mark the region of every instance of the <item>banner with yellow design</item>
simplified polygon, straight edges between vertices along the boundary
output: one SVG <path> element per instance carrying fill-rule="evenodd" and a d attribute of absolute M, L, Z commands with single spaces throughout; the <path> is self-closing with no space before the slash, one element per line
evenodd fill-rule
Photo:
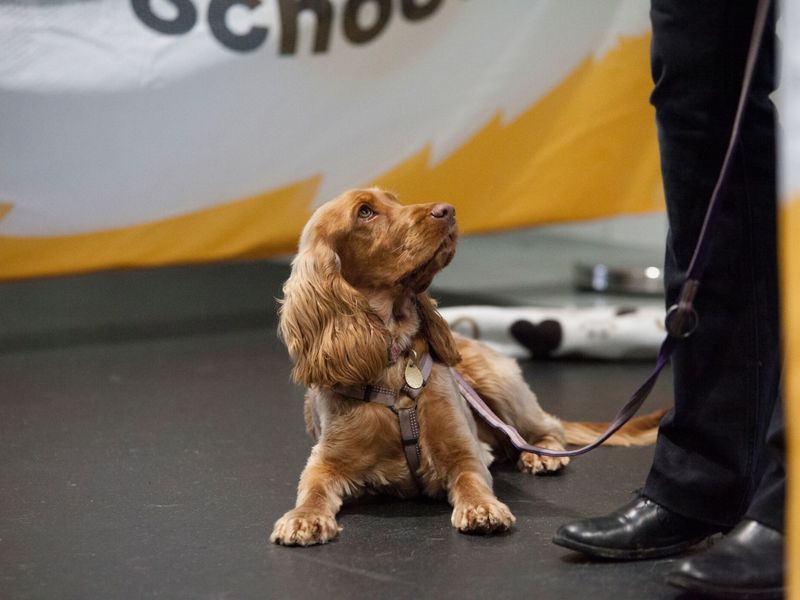
<path fill-rule="evenodd" d="M 456 205 L 464 232 L 488 231 L 550 222 L 661 210 L 662 204 L 653 113 L 649 104 L 648 0 L 110 0 L 102 2 L 50 1 L 0 3 L 0 280 L 108 269 L 258 257 L 293 251 L 302 225 L 315 206 L 347 188 L 375 183 L 395 190 L 406 202 L 447 201 Z"/>
<path fill-rule="evenodd" d="M 784 0 L 781 7 L 782 30 L 781 39 L 783 50 L 781 61 L 782 69 L 779 96 L 779 111 L 781 127 L 780 155 L 780 201 L 779 210 L 783 332 L 785 352 L 784 397 L 787 432 L 787 476 L 788 492 L 787 529 L 786 535 L 788 552 L 786 572 L 788 588 L 787 599 L 800 600 L 800 240 L 798 236 L 800 229 L 800 7 L 797 2 Z"/>

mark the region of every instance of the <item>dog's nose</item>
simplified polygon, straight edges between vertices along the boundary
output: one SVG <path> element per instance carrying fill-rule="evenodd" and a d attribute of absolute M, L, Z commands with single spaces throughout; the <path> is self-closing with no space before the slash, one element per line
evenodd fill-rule
<path fill-rule="evenodd" d="M 431 216 L 436 219 L 440 219 L 450 221 L 450 222 L 454 221 L 455 213 L 455 207 L 449 204 L 442 203 L 436 204 L 431 208 Z"/>

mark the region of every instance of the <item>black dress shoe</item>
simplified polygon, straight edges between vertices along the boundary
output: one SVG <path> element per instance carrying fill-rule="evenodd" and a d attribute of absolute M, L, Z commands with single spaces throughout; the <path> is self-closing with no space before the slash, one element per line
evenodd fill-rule
<path fill-rule="evenodd" d="M 706 551 L 683 561 L 667 577 L 668 582 L 685 590 L 703 593 L 707 595 L 726 598 L 781 598 L 784 590 L 783 556 L 784 538 L 781 533 L 752 520 L 745 520 L 735 527 L 729 534 Z"/>
<path fill-rule="evenodd" d="M 720 530 L 701 522 L 681 516 L 644 497 L 640 497 L 607 516 L 581 520 L 560 527 L 553 538 L 555 544 L 595 557 L 622 560 L 632 560 L 663 557 L 677 554 Z"/>

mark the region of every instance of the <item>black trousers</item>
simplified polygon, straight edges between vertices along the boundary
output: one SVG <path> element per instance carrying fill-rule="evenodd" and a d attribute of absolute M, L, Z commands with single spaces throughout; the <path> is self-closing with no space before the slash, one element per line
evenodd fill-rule
<path fill-rule="evenodd" d="M 780 356 L 776 242 L 776 185 L 775 110 L 768 96 L 775 87 L 775 41 L 773 9 L 765 33 L 728 186 L 722 199 L 721 215 L 713 230 L 710 249 L 695 305 L 701 322 L 692 336 L 679 342 L 672 360 L 676 404 L 661 424 L 653 463 L 643 494 L 677 513 L 728 528 L 749 517 L 775 529 L 783 531 L 785 482 L 782 410 L 779 399 Z M 665 262 L 667 306 L 675 302 L 692 255 L 727 146 L 737 104 L 755 11 L 756 0 L 652 0 L 652 71 L 655 87 L 650 101 L 655 106 L 669 226 Z"/>

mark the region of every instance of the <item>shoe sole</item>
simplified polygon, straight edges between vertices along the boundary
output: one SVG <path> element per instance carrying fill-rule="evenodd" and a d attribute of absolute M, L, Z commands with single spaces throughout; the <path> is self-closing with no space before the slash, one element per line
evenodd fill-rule
<path fill-rule="evenodd" d="M 686 576 L 682 574 L 672 574 L 667 576 L 666 582 L 674 586 L 690 592 L 699 592 L 712 597 L 733 599 L 740 600 L 752 600 L 777 599 L 783 598 L 785 590 L 783 587 L 762 589 L 744 590 L 740 588 L 733 588 L 721 586 L 716 586 Z"/>
<path fill-rule="evenodd" d="M 557 545 L 597 558 L 616 560 L 638 560 L 662 558 L 676 555 L 703 541 L 707 537 L 703 537 L 686 542 L 669 546 L 650 548 L 622 549 L 595 546 L 577 541 L 557 534 L 553 537 L 552 542 Z"/>

